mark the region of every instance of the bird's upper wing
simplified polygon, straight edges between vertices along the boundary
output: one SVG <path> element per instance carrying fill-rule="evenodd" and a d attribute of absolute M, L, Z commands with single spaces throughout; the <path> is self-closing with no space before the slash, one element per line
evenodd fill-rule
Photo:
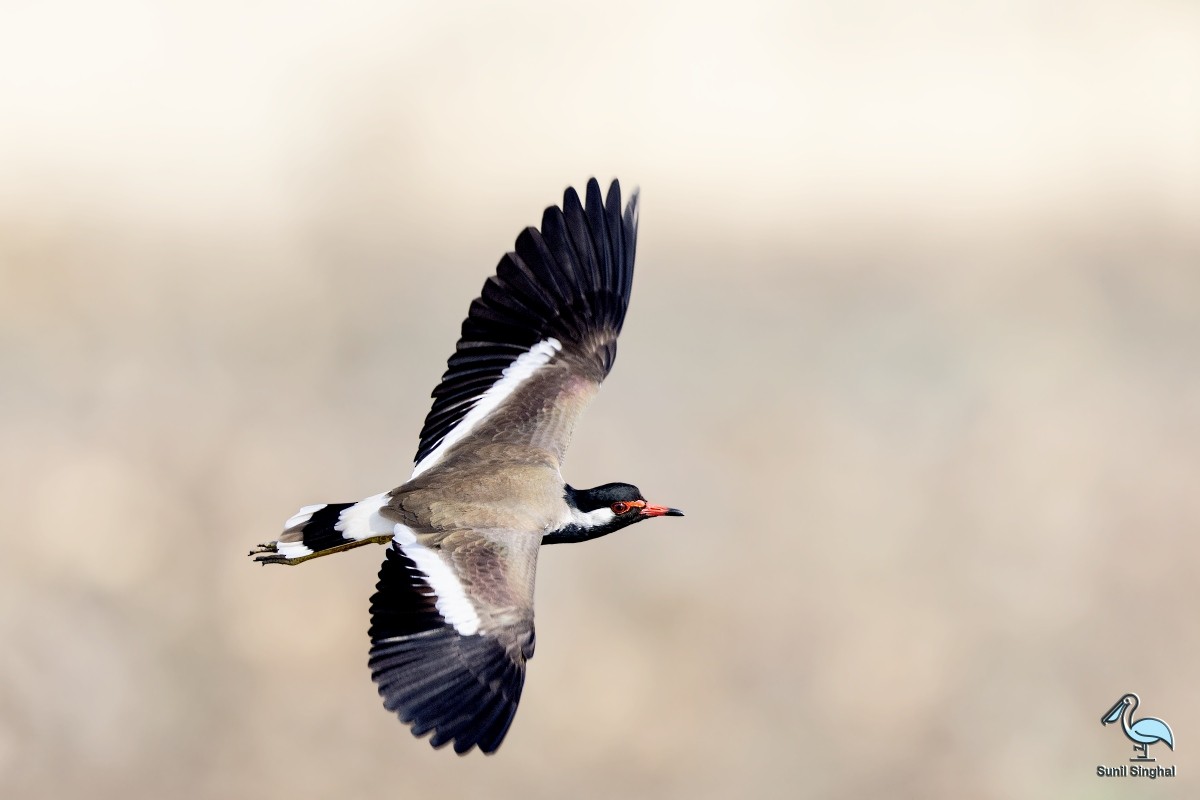
<path fill-rule="evenodd" d="M 517 238 L 514 252 L 506 254 L 471 307 L 445 374 L 433 393 L 434 402 L 422 429 L 413 478 L 451 458 L 470 460 L 473 442 L 502 442 L 507 445 L 548 451 L 560 464 L 576 420 L 611 369 L 632 286 L 637 228 L 637 195 L 635 191 L 622 212 L 619 183 L 612 182 L 605 201 L 594 178 L 587 183 L 585 208 L 574 189 L 566 190 L 562 206 L 546 208 L 540 230 L 529 226 Z"/>
<path fill-rule="evenodd" d="M 534 653 L 533 588 L 539 537 L 513 531 L 449 531 L 419 540 L 400 524 L 387 554 L 372 601 L 370 668 L 384 702 L 418 736 L 432 733 L 431 742 L 436 748 L 453 741 L 456 752 L 464 753 L 476 746 L 486 753 L 494 752 L 504 738 L 514 716 L 524 682 L 525 662 Z"/>

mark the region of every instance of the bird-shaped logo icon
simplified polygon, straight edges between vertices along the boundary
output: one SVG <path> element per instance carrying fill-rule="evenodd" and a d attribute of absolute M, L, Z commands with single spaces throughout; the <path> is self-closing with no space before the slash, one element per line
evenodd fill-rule
<path fill-rule="evenodd" d="M 1151 717 L 1145 717 L 1134 721 L 1133 717 L 1139 703 L 1139 696 L 1134 693 L 1127 693 L 1120 698 L 1101 719 L 1102 725 L 1120 722 L 1127 738 L 1134 742 L 1135 755 L 1129 761 L 1138 762 L 1153 762 L 1157 760 L 1148 756 L 1147 749 L 1150 744 L 1164 742 L 1172 751 L 1174 747 L 1173 735 L 1169 726 L 1162 720 Z"/>

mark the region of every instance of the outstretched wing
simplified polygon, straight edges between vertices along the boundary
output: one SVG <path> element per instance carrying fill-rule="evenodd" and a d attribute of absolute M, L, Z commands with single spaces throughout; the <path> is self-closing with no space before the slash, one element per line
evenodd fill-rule
<path fill-rule="evenodd" d="M 455 750 L 462 755 L 475 746 L 490 754 L 498 748 L 512 722 L 524 683 L 525 663 L 534 651 L 532 604 L 538 538 L 524 533 L 455 531 L 425 545 L 398 525 L 396 539 L 389 548 L 372 601 L 371 650 L 369 664 L 385 706 L 411 727 L 416 737 L 432 733 L 431 744 L 437 748 L 453 741 Z"/>
<path fill-rule="evenodd" d="M 604 201 L 594 178 L 587 183 L 585 208 L 574 189 L 566 189 L 562 206 L 546 208 L 540 230 L 530 226 L 517 237 L 515 251 L 506 254 L 471 307 L 445 374 L 433 393 L 434 402 L 422 429 L 413 476 L 419 475 L 451 455 L 471 451 L 469 440 L 503 441 L 511 445 L 530 445 L 550 452 L 561 462 L 576 420 L 611 369 L 632 286 L 637 228 L 637 196 L 635 191 L 622 213 L 620 185 L 614 180 Z"/>

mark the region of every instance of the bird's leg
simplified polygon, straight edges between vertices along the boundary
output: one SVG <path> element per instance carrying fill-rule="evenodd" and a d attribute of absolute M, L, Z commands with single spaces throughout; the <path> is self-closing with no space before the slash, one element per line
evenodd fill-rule
<path fill-rule="evenodd" d="M 289 558 L 278 553 L 278 542 L 271 542 L 257 545 L 248 555 L 254 556 L 254 561 L 265 564 L 280 564 L 292 566 L 323 556 L 348 550 L 368 544 L 386 544 L 394 538 L 390 535 L 381 535 L 374 537 L 349 541 L 345 543 L 292 558 Z"/>

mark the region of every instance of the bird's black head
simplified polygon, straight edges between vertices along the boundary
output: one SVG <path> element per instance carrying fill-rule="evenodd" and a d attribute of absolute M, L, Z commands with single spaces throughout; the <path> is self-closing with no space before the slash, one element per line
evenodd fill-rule
<path fill-rule="evenodd" d="M 648 504 L 636 486 L 623 483 L 611 483 L 590 489 L 580 490 L 565 486 L 565 498 L 569 514 L 560 527 L 544 535 L 543 544 L 575 542 L 597 538 L 648 518 L 659 516 L 683 516 L 683 512 L 677 509 Z"/>

